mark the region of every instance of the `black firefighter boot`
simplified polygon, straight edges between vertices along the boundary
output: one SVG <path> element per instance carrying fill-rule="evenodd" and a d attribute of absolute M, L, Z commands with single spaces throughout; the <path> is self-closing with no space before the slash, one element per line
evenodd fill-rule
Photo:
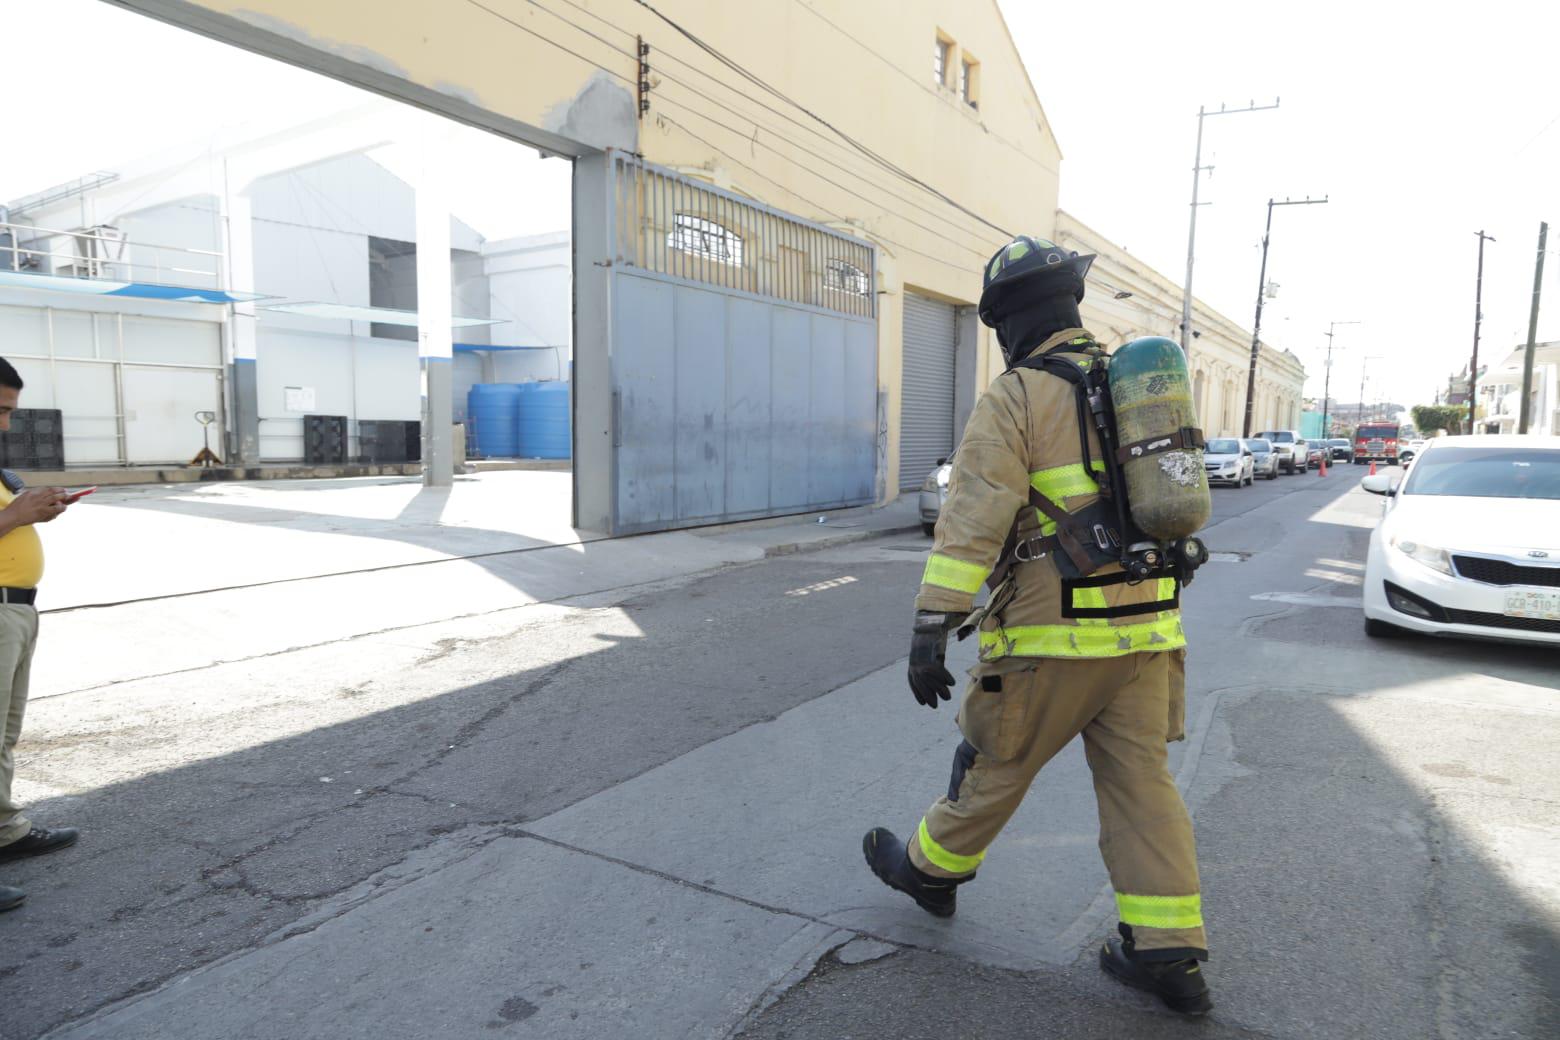
<path fill-rule="evenodd" d="M 952 879 L 935 877 L 918 870 L 910 860 L 904 843 L 889 830 L 880 827 L 870 830 L 863 838 L 863 851 L 869 868 L 886 885 L 911 897 L 921 908 L 938 917 L 952 917 L 956 910 L 956 892 L 958 885 L 974 878 L 974 873 L 962 878 Z"/>
<path fill-rule="evenodd" d="M 1189 1015 L 1203 1015 L 1213 1007 L 1211 997 L 1198 960 L 1190 956 L 1179 959 L 1154 959 L 1152 955 L 1160 951 L 1136 951 L 1131 927 L 1121 922 L 1118 926 L 1121 938 L 1109 937 L 1099 955 L 1102 970 L 1128 985 L 1156 995 L 1172 1010 Z"/>

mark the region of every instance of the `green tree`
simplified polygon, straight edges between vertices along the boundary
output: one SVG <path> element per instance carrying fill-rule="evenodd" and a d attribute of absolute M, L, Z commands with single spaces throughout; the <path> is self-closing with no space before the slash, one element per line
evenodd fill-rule
<path fill-rule="evenodd" d="M 1443 430 L 1451 434 L 1457 434 L 1461 432 L 1468 413 L 1466 406 L 1458 405 L 1415 405 L 1411 410 L 1413 421 L 1422 436 L 1429 436 Z"/>

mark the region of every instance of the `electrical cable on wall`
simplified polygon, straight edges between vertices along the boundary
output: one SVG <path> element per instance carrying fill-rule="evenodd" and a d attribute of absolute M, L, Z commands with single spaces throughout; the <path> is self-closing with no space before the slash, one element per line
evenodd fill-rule
<path fill-rule="evenodd" d="M 665 122 L 678 128 L 733 163 L 808 205 L 831 220 L 844 225 L 850 222 L 806 196 L 773 180 L 696 133 L 679 121 L 663 116 Z M 493 9 L 477 0 L 465 0 L 470 4 L 540 40 L 631 86 L 638 82 L 622 73 L 607 67 Z M 963 265 L 954 263 L 881 234 L 874 232 L 873 237 L 884 243 L 962 271 L 968 269 Z M 924 228 L 922 224 L 821 176 L 806 166 L 800 166 L 804 171 L 850 193 L 897 218 Z M 746 139 L 748 135 L 716 120 L 685 104 L 673 102 L 687 112 L 698 115 Z M 985 254 L 960 246 L 983 260 Z M 940 237 L 940 232 L 927 228 Z"/>
<path fill-rule="evenodd" d="M 981 233 L 917 202 L 870 180 L 867 175 L 842 163 L 840 159 L 819 155 L 770 125 L 760 122 L 750 114 L 734 108 L 663 69 L 660 74 L 663 80 L 673 83 L 708 102 L 769 132 L 779 139 L 808 154 L 837 166 L 878 190 L 964 233 L 975 236 L 989 252 L 1001 243 L 988 243 Z M 832 147 L 854 155 L 854 149 L 840 142 L 837 135 L 825 133 L 720 79 L 663 48 L 656 52 L 661 58 L 670 60 L 803 130 Z M 526 0 L 531 5 L 628 58 L 637 61 L 633 53 L 618 47 L 600 35 L 551 10 L 535 0 Z M 637 41 L 637 36 L 609 22 L 571 0 L 559 0 Z M 878 167 L 902 178 L 901 172 L 878 163 Z M 696 111 L 684 105 L 686 111 Z M 912 185 L 921 186 L 911 179 Z"/>

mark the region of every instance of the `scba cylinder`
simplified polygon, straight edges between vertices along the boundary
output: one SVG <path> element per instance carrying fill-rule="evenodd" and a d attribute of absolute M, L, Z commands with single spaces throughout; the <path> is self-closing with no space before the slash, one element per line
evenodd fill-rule
<path fill-rule="evenodd" d="M 1136 526 L 1151 537 L 1166 542 L 1191 535 L 1201 528 L 1211 515 L 1211 499 L 1201 448 L 1185 447 L 1156 450 L 1155 439 L 1168 439 L 1198 426 L 1185 356 L 1176 342 L 1162 337 L 1145 337 L 1123 345 L 1112 354 L 1109 367 L 1109 384 L 1114 408 L 1117 443 L 1123 447 L 1140 446 L 1144 454 L 1126 459 L 1123 465 L 1129 509 Z"/>

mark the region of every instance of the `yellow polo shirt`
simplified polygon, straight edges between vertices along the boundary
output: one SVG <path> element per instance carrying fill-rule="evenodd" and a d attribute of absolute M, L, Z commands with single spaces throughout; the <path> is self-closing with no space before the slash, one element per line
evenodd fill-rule
<path fill-rule="evenodd" d="M 44 570 L 44 561 L 42 543 L 34 525 L 24 525 L 0 537 L 0 586 L 20 588 L 34 588 L 38 586 Z M 15 499 L 15 494 L 0 484 L 0 508 L 7 506 Z"/>

